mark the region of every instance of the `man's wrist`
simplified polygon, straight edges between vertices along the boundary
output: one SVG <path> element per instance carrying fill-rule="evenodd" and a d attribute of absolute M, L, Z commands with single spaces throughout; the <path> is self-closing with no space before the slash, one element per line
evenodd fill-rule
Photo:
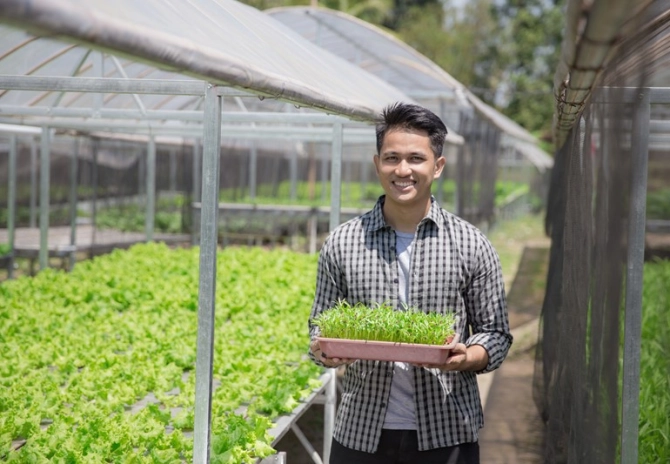
<path fill-rule="evenodd" d="M 482 371 L 487 367 L 489 360 L 488 352 L 482 345 L 475 344 L 466 347 L 466 358 L 465 365 L 463 370 L 472 371 Z"/>

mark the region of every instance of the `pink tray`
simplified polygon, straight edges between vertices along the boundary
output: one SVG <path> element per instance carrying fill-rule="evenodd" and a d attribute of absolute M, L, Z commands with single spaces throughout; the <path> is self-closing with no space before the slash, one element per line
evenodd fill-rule
<path fill-rule="evenodd" d="M 430 345 L 360 340 L 340 339 L 317 337 L 322 351 L 329 357 L 372 360 L 405 362 L 419 364 L 444 364 L 450 352 L 458 342 L 458 333 L 447 345 Z"/>

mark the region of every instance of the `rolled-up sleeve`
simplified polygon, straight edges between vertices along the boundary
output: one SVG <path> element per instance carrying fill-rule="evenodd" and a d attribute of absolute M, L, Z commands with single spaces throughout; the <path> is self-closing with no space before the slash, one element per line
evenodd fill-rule
<path fill-rule="evenodd" d="M 465 301 L 472 335 L 465 342 L 466 346 L 480 345 L 488 352 L 488 364 L 480 373 L 490 372 L 498 368 L 506 357 L 513 340 L 509 326 L 506 298 L 500 261 L 497 253 L 486 237 L 481 234 L 481 240 L 475 250 L 473 273 L 465 294 Z"/>

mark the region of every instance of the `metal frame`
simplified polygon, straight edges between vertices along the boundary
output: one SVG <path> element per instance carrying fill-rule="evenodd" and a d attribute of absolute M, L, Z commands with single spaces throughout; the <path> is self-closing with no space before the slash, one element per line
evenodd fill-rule
<path fill-rule="evenodd" d="M 594 102 L 609 103 L 607 90 L 621 92 L 623 101 L 636 104 L 631 145 L 631 151 L 635 157 L 631 165 L 631 184 L 630 217 L 628 233 L 627 265 L 624 330 L 623 365 L 621 432 L 621 449 L 620 456 L 622 464 L 638 463 L 639 407 L 641 342 L 642 322 L 642 303 L 646 222 L 646 201 L 650 136 L 651 130 L 667 127 L 663 122 L 651 122 L 651 106 L 655 104 L 670 104 L 670 88 L 656 88 L 613 88 L 605 89 L 594 97 Z"/>
<path fill-rule="evenodd" d="M 194 463 L 205 463 L 209 461 L 210 441 L 214 327 L 219 178 L 219 159 L 222 129 L 229 133 L 244 132 L 248 138 L 258 139 L 259 133 L 271 138 L 285 136 L 288 130 L 292 138 L 332 142 L 332 204 L 330 210 L 331 229 L 339 225 L 340 213 L 342 147 L 346 132 L 359 142 L 374 142 L 374 133 L 368 128 L 348 128 L 345 132 L 344 123 L 351 124 L 346 118 L 321 114 L 301 113 L 222 113 L 222 96 L 230 94 L 226 88 L 187 81 L 157 82 L 141 82 L 119 79 L 25 78 L 1 76 L 0 87 L 24 90 L 54 90 L 48 86 L 80 92 L 112 92 L 120 90 L 129 93 L 175 92 L 179 94 L 203 93 L 205 98 L 205 111 L 198 117 L 191 111 L 185 113 L 184 121 L 202 121 L 203 125 L 188 128 L 187 134 L 195 137 L 194 150 L 194 166 L 198 161 L 198 140 L 201 135 L 203 142 L 201 175 L 195 185 L 201 184 L 200 199 L 202 210 L 200 217 L 200 259 L 194 444 Z M 175 113 L 142 111 L 84 110 L 69 108 L 49 109 L 4 107 L 0 111 L 7 113 L 20 112 L 26 115 L 48 113 L 38 121 L 42 126 L 40 132 L 40 165 L 39 212 L 40 234 L 39 265 L 43 269 L 48 266 L 49 188 L 50 144 L 55 128 L 85 129 L 93 127 L 110 130 L 104 122 L 86 124 L 67 117 L 104 116 L 116 119 L 131 117 L 146 119 L 180 115 Z M 148 127 L 146 186 L 147 190 L 147 215 L 145 229 L 147 240 L 153 240 L 153 228 L 156 145 L 155 136 L 163 132 L 155 127 Z M 325 436 L 332 436 L 336 404 L 336 377 L 333 369 L 328 375 L 329 380 L 325 392 Z M 284 123 L 281 127 L 258 126 L 241 128 L 232 124 L 222 125 L 223 120 L 250 123 Z M 138 132 L 138 125 L 121 123 L 117 128 L 123 132 Z M 313 123 L 331 126 L 298 128 L 284 125 L 291 122 L 299 124 Z M 78 144 L 76 138 L 70 173 L 76 172 Z M 75 217 L 71 211 L 71 246 L 75 249 Z M 10 179 L 15 179 L 15 167 L 16 149 L 10 159 Z M 324 440 L 324 463 L 330 451 L 330 442 Z M 70 189 L 70 202 L 76 203 L 76 185 Z M 293 423 L 291 427 L 300 439 L 301 431 Z M 10 135 L 11 146 L 16 146 L 16 135 Z M 174 127 L 167 127 L 164 132 L 174 134 Z M 11 193 L 8 200 L 13 204 L 14 197 Z M 10 193 L 15 185 L 10 180 Z M 14 126 L 20 134 L 22 126 Z"/>

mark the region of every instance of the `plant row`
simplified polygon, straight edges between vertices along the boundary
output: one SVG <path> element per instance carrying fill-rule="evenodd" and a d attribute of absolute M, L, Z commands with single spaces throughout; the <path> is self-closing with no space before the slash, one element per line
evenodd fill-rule
<path fill-rule="evenodd" d="M 639 445 L 639 463 L 664 464 L 670 462 L 670 285 L 670 261 L 660 261 L 646 264 L 644 270 L 643 310 L 641 350 Z"/>
<path fill-rule="evenodd" d="M 179 462 L 192 461 L 197 324 L 199 249 L 171 249 L 159 244 L 144 244 L 78 264 L 70 274 L 47 269 L 33 278 L 22 278 L 0 284 L 0 347 L 5 361 L 0 366 L 0 462 Z M 313 295 L 316 256 L 286 252 L 231 248 L 218 252 L 214 365 L 215 390 L 212 401 L 212 462 L 249 462 L 272 453 L 269 431 L 273 418 L 289 412 L 317 386 L 321 370 L 305 358 L 308 342 L 306 326 Z"/>

